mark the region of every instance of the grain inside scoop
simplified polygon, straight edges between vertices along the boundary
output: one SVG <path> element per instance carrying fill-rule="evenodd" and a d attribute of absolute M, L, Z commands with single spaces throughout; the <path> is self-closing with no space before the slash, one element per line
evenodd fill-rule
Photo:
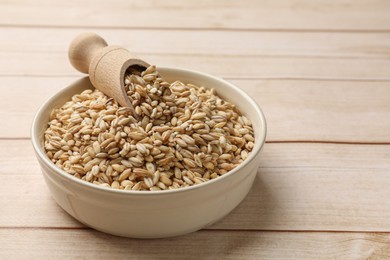
<path fill-rule="evenodd" d="M 134 115 L 134 108 L 129 99 L 125 90 L 124 81 L 125 73 L 130 67 L 137 68 L 141 71 L 146 69 L 149 65 L 149 64 L 135 56 L 126 49 L 120 46 L 108 46 L 107 42 L 101 37 L 99 35 L 92 33 L 82 33 L 73 40 L 69 48 L 69 59 L 74 68 L 81 72 L 89 74 L 90 81 L 95 88 L 103 92 L 108 96 L 114 98 L 122 106 L 131 108 Z"/>

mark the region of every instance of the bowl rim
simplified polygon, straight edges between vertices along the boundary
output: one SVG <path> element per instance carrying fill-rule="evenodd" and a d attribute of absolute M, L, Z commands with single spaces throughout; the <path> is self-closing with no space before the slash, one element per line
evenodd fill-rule
<path fill-rule="evenodd" d="M 172 67 L 162 67 L 158 67 L 162 74 L 166 71 L 171 73 L 177 71 L 181 73 L 193 74 L 205 78 L 210 78 L 234 89 L 243 97 L 247 100 L 258 115 L 261 119 L 260 126 L 263 128 L 260 131 L 260 136 L 255 137 L 254 147 L 249 156 L 245 161 L 232 170 L 223 175 L 200 184 L 190 186 L 176 189 L 153 191 L 145 191 L 125 190 L 115 189 L 98 185 L 76 178 L 63 170 L 53 163 L 46 155 L 38 139 L 38 128 L 39 130 L 38 118 L 42 116 L 46 111 L 48 106 L 61 96 L 71 86 L 82 80 L 84 80 L 89 77 L 84 77 L 73 82 L 53 95 L 42 104 L 36 113 L 33 120 L 31 130 L 31 141 L 35 152 L 38 158 L 48 167 L 57 174 L 72 182 L 75 182 L 80 185 L 85 186 L 99 191 L 125 195 L 138 195 L 142 196 L 159 195 L 187 192 L 198 189 L 201 189 L 214 184 L 220 182 L 241 170 L 244 167 L 254 160 L 261 151 L 265 143 L 267 132 L 267 123 L 263 112 L 255 100 L 237 86 L 221 78 L 205 73 L 194 70 Z"/>

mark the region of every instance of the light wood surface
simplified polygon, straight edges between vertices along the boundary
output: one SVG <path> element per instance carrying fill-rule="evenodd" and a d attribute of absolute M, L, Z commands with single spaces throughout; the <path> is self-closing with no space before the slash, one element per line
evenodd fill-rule
<path fill-rule="evenodd" d="M 5 250 L 0 251 L 0 257 L 6 258 L 11 257 L 26 258 L 30 259 L 32 255 L 37 258 L 44 258 L 57 259 L 61 258 L 72 259 L 115 259 L 119 258 L 128 259 L 228 259 L 286 259 L 280 256 L 289 256 L 294 259 L 385 259 L 390 257 L 390 250 L 386 246 L 390 241 L 386 234 L 380 234 L 317 232 L 260 232 L 230 231 L 201 231 L 188 235 L 174 238 L 154 240 L 138 240 L 111 236 L 93 230 L 75 229 L 26 229 L 22 228 L 16 233 L 10 229 L 0 229 L 0 235 L 4 240 L 3 245 Z M 44 244 L 40 241 L 49 241 Z M 75 241 L 75 237 L 79 242 Z"/>
<path fill-rule="evenodd" d="M 390 5 L 386 0 L 365 0 L 315 1 L 303 0 L 271 1 L 181 1 L 177 0 L 159 1 L 72 1 L 60 2 L 16 0 L 0 2 L 0 123 L 0 259 L 104 258 L 173 259 L 385 259 L 390 257 Z M 49 97 L 81 76 L 68 62 L 67 51 L 71 40 L 84 30 L 101 34 L 108 42 L 124 46 L 146 60 L 159 66 L 173 66 L 199 70 L 225 78 L 240 87 L 254 98 L 263 109 L 268 121 L 268 136 L 255 184 L 245 200 L 230 215 L 207 229 L 177 238 L 154 240 L 138 240 L 115 237 L 92 230 L 75 221 L 54 202 L 44 182 L 29 139 L 31 121 L 37 109 Z"/>
<path fill-rule="evenodd" d="M 204 0 L 196 1 L 189 1 L 184 5 L 181 0 L 175 0 L 155 1 L 151 0 L 137 1 L 127 1 L 117 0 L 109 2 L 97 2 L 93 0 L 71 1 L 59 2 L 54 5 L 50 2 L 43 0 L 16 0 L 7 2 L 2 8 L 3 13 L 0 22 L 5 25 L 11 26 L 20 25 L 24 26 L 63 27 L 74 27 L 143 28 L 166 28 L 207 29 L 211 28 L 226 29 L 243 29 L 286 30 L 290 29 L 313 30 L 390 30 L 390 18 L 388 14 L 390 3 L 385 0 L 361 0 L 357 1 L 343 0 L 332 2 L 325 0 L 311 1 L 313 0 L 274 0 L 258 1 L 254 0 L 228 1 L 221 0 L 213 1 Z"/>

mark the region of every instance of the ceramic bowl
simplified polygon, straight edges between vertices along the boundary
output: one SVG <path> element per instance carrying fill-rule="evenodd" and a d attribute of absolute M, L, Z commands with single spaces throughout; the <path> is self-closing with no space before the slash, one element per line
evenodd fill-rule
<path fill-rule="evenodd" d="M 76 178 L 63 171 L 49 160 L 44 151 L 44 134 L 52 109 L 63 105 L 73 95 L 89 88 L 93 88 L 88 78 L 82 78 L 60 91 L 44 103 L 35 116 L 32 127 L 32 143 L 46 183 L 55 201 L 68 213 L 83 224 L 100 231 L 119 236 L 139 238 L 157 238 L 175 236 L 192 232 L 211 225 L 225 216 L 235 208 L 245 197 L 253 184 L 259 165 L 260 153 L 265 142 L 266 132 L 266 123 L 264 115 L 256 103 L 244 92 L 236 86 L 222 79 L 206 74 L 189 70 L 173 68 L 159 68 L 160 74 L 168 81 L 180 80 L 186 83 L 191 83 L 215 88 L 218 94 L 225 99 L 237 105 L 241 111 L 245 115 L 252 121 L 255 134 L 255 146 L 247 159 L 233 170 L 222 176 L 198 185 L 174 190 L 156 191 L 137 191 L 117 190 L 96 185 Z"/>

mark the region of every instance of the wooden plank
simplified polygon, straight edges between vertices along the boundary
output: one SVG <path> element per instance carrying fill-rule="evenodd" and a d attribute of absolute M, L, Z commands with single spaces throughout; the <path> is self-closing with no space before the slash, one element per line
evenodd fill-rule
<path fill-rule="evenodd" d="M 388 142 L 390 138 L 388 131 L 390 127 L 390 98 L 388 94 L 390 90 L 388 82 L 377 83 L 357 82 L 303 81 L 269 81 L 253 82 L 247 81 L 243 82 L 233 81 L 253 97 L 264 110 L 268 123 L 268 140 L 320 141 L 375 142 Z"/>
<path fill-rule="evenodd" d="M 344 33 L 314 32 L 310 33 L 304 32 L 291 32 L 247 31 L 243 30 L 235 31 L 213 30 L 188 30 L 184 29 L 176 30 L 134 29 L 107 29 L 96 28 L 92 30 L 107 40 L 109 44 L 121 45 L 142 56 L 146 54 L 172 54 L 209 55 L 258 56 L 273 57 L 277 56 L 288 57 L 317 57 L 340 58 L 390 58 L 390 33 Z M 60 30 L 51 28 L 0 27 L 0 35 L 7 35 L 0 43 L 0 52 L 15 52 L 64 53 L 75 36 L 86 31 L 86 29 L 74 28 L 64 28 Z"/>
<path fill-rule="evenodd" d="M 89 258 L 98 259 L 125 259 L 129 258 L 136 259 L 320 259 L 382 259 L 390 257 L 390 235 L 386 234 L 364 233 L 328 233 L 288 232 L 262 232 L 202 231 L 174 238 L 147 240 L 132 239 L 113 236 L 92 230 L 30 229 L 0 229 L 0 241 L 3 248 L 0 252 L 0 257 L 6 259 L 11 258 L 56 259 L 54 258 L 69 259 Z"/>
<path fill-rule="evenodd" d="M 7 107 L 10 109 L 0 109 L 0 117 L 2 121 L 0 128 L 0 136 L 8 138 L 25 138 L 30 136 L 31 124 L 34 116 L 41 105 L 51 96 L 65 86 L 70 84 L 76 78 L 43 78 L 5 77 L 2 81 L 6 85 L 0 84 L 1 92 L 6 94 L 8 98 L 3 98 L 0 106 L 3 108 Z M 22 102 L 14 102 L 19 99 Z"/>
<path fill-rule="evenodd" d="M 367 142 L 376 143 L 390 142 L 390 137 L 388 133 L 390 128 L 390 82 L 362 82 L 303 80 L 230 80 L 235 84 L 240 87 L 257 101 L 264 111 L 268 124 L 268 141 L 321 141 L 344 142 Z M 0 127 L 0 137 L 15 138 L 25 138 L 29 136 L 32 119 L 38 108 L 45 100 L 63 87 L 74 81 L 77 77 L 1 77 L 0 93 L 8 93 L 7 98 L 0 102 L 0 119 L 2 123 Z M 18 98 L 21 102 L 15 102 Z"/>
<path fill-rule="evenodd" d="M 253 0 L 235 1 L 188 1 L 184 6 L 181 0 L 155 1 L 150 0 L 144 1 L 128 1 L 118 0 L 109 2 L 86 0 L 74 2 L 70 1 L 55 4 L 42 0 L 31 1 L 25 0 L 3 2 L 1 7 L 0 24 L 11 26 L 57 26 L 80 27 L 118 27 L 135 28 L 139 27 L 150 28 L 192 28 L 251 29 L 255 30 L 270 29 L 319 30 L 390 30 L 389 2 L 384 0 L 373 1 L 369 0 L 350 1 L 342 0 L 331 3 L 325 0 L 313 1 L 308 0 L 272 1 L 257 1 Z"/>
<path fill-rule="evenodd" d="M 264 230 L 349 231 L 367 231 L 390 232 L 390 206 L 389 195 L 390 145 L 360 145 L 281 143 L 279 144 L 266 144 L 262 159 L 262 163 L 254 186 L 242 204 L 223 220 L 208 229 Z M 1 227 L 45 227 L 68 228 L 82 227 L 81 225 L 68 216 L 53 202 L 44 183 L 29 140 L 1 140 L 0 145 L 0 174 L 2 178 L 1 198 L 7 198 L 0 201 L 0 223 Z"/>
<path fill-rule="evenodd" d="M 297 34 L 293 33 L 204 31 L 130 30 L 98 30 L 101 34 L 114 44 L 123 44 L 149 62 L 162 66 L 168 66 L 181 67 L 198 70 L 225 77 L 234 78 L 296 78 L 343 79 L 366 80 L 370 79 L 381 80 L 390 80 L 390 33 L 380 34 L 359 34 L 301 33 Z M 67 52 L 68 44 L 82 29 L 65 29 L 61 30 L 47 29 L 1 28 L 0 33 L 8 36 L 0 44 L 0 75 L 26 75 L 33 76 L 42 75 L 49 76 L 80 75 L 68 62 Z"/>
<path fill-rule="evenodd" d="M 160 66 L 177 67 L 196 70 L 223 77 L 234 78 L 241 78 L 264 79 L 274 78 L 289 79 L 318 79 L 353 80 L 390 80 L 390 59 L 352 58 L 303 57 L 282 57 L 242 56 L 222 55 L 162 54 L 145 54 L 141 55 L 145 61 Z M 39 52 L 0 52 L 0 76 L 60 76 L 81 75 L 69 64 L 66 52 L 57 53 Z"/>
<path fill-rule="evenodd" d="M 4 154 L 8 148 L 9 152 L 7 158 L 0 159 L 0 176 L 9 182 L 6 189 L 0 189 L 0 213 L 0 227 L 13 226 L 23 227 L 28 226 L 34 226 L 33 222 L 38 225 L 47 226 L 82 227 L 82 224 L 70 217 L 65 211 L 60 208 L 52 198 L 43 178 L 30 141 L 28 140 L 0 141 L 1 142 L 0 154 Z M 19 175 L 18 183 L 13 183 L 16 179 Z"/>

